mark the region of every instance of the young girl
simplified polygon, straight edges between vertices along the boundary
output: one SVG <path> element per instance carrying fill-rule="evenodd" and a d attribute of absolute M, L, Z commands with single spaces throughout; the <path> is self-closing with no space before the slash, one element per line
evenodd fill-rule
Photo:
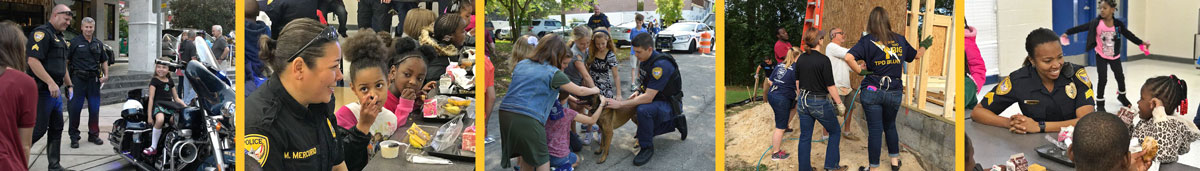
<path fill-rule="evenodd" d="M 1108 67 L 1112 68 L 1118 87 L 1118 99 L 1123 107 L 1132 105 L 1125 95 L 1125 85 L 1123 69 L 1120 62 L 1122 48 L 1120 43 L 1122 43 L 1117 34 L 1126 37 L 1132 42 L 1139 45 L 1150 46 L 1149 41 L 1143 41 L 1130 32 L 1123 21 L 1114 18 L 1113 15 L 1116 5 L 1114 0 L 1100 0 L 1098 7 L 1100 13 L 1098 17 L 1090 22 L 1068 29 L 1065 34 L 1060 35 L 1061 39 L 1066 39 L 1067 35 L 1075 34 L 1084 31 L 1088 31 L 1087 43 L 1086 48 L 1095 51 L 1097 70 L 1099 76 L 1096 91 L 1096 104 L 1097 111 L 1105 111 L 1104 106 L 1104 93 L 1107 82 L 1107 77 Z"/>
<path fill-rule="evenodd" d="M 508 60 L 509 71 L 513 70 L 518 62 L 528 58 L 532 55 L 534 51 L 534 47 L 538 44 L 538 40 L 536 37 L 528 35 L 523 35 L 513 41 L 513 48 L 510 56 Z"/>
<path fill-rule="evenodd" d="M 415 39 L 408 37 L 404 37 L 394 41 L 394 54 L 389 58 L 388 67 L 388 77 L 391 84 L 387 92 L 388 97 L 383 107 L 389 110 L 396 114 L 397 125 L 405 125 L 409 119 L 410 114 L 414 112 L 416 107 L 425 99 L 419 96 L 433 87 L 433 82 L 427 82 L 424 80 L 426 76 L 426 61 L 436 56 L 436 51 L 432 46 L 424 45 L 420 45 Z"/>
<path fill-rule="evenodd" d="M 619 73 L 617 57 L 613 51 L 617 48 L 611 40 L 610 35 L 606 28 L 601 27 L 596 29 L 591 36 L 593 41 L 589 49 L 587 62 L 588 66 L 588 74 L 591 75 L 594 85 L 601 90 L 600 95 L 606 98 L 616 98 L 623 97 L 620 91 L 620 78 L 615 76 Z"/>
<path fill-rule="evenodd" d="M 397 117 L 392 111 L 383 109 L 384 101 L 389 97 L 385 96 L 388 85 L 386 78 L 387 65 L 383 60 L 389 55 L 384 42 L 380 35 L 369 29 L 361 30 L 350 37 L 346 39 L 344 58 L 351 63 L 349 73 L 349 86 L 359 101 L 350 103 L 342 107 L 335 112 L 338 126 L 348 129 L 353 129 L 357 125 L 358 115 L 375 115 L 376 119 L 367 134 L 372 135 L 378 133 L 386 137 L 391 135 L 399 126 Z M 390 37 L 390 33 L 384 36 Z"/>
<path fill-rule="evenodd" d="M 432 60 L 428 61 L 426 75 L 424 80 L 431 82 L 437 82 L 446 72 L 446 67 L 452 62 L 458 62 L 460 57 L 462 47 L 466 40 L 465 29 L 467 23 L 460 15 L 443 15 L 437 19 L 433 25 L 432 30 L 427 30 L 419 40 L 422 45 L 435 46 L 437 51 L 437 57 Z"/>
<path fill-rule="evenodd" d="M 554 65 L 558 61 L 569 57 L 567 48 L 559 36 L 555 34 L 548 34 L 539 42 L 534 55 L 529 59 L 521 60 L 513 71 L 512 80 L 505 98 L 510 100 L 501 101 L 499 115 L 499 125 L 502 142 L 502 157 L 501 164 L 504 169 L 512 166 L 508 158 L 518 157 L 519 167 L 542 171 L 549 170 L 549 157 L 546 132 L 544 126 L 548 118 L 559 91 L 565 91 L 575 95 L 585 96 L 599 93 L 599 88 L 585 88 L 570 82 L 565 74 Z"/>
<path fill-rule="evenodd" d="M 143 152 L 148 155 L 153 155 L 157 154 L 158 140 L 161 134 L 161 130 L 164 121 L 184 107 L 186 103 L 177 96 L 174 82 L 167 76 L 170 72 L 166 62 L 172 60 L 168 57 L 161 57 L 157 63 L 154 77 L 150 80 L 150 85 L 148 89 L 150 102 L 147 109 L 151 109 L 152 112 L 148 113 L 147 121 L 154 125 L 152 132 L 152 141 L 151 146 L 147 147 Z"/>
<path fill-rule="evenodd" d="M 579 115 L 577 111 L 563 106 L 575 98 L 569 94 L 560 92 L 558 98 L 555 103 L 546 125 L 546 131 L 548 136 L 547 140 L 549 144 L 550 162 L 550 166 L 555 168 L 555 170 L 571 170 L 583 159 L 571 151 L 570 146 L 570 134 L 571 126 L 576 122 L 586 125 L 590 125 L 595 124 L 604 109 L 602 108 L 595 109 L 592 115 Z M 560 69 L 567 69 L 574 64 L 575 59 L 564 59 L 560 64 Z M 603 106 L 607 104 L 601 100 L 605 98 L 599 98 L 601 102 L 598 106 Z"/>
<path fill-rule="evenodd" d="M 1141 121 L 1133 124 L 1130 128 L 1133 137 L 1153 137 L 1159 140 L 1161 147 L 1155 160 L 1164 163 L 1172 163 L 1177 161 L 1181 155 L 1189 152 L 1191 144 L 1200 138 L 1200 132 L 1194 123 L 1188 122 L 1183 116 L 1174 114 L 1178 110 L 1181 114 L 1186 112 L 1187 83 L 1174 75 L 1169 76 L 1160 76 L 1148 79 L 1141 89 L 1141 99 L 1137 102 Z"/>

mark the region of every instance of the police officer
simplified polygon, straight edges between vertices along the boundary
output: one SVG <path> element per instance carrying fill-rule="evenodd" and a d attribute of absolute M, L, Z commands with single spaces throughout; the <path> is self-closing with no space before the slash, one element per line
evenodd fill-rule
<path fill-rule="evenodd" d="M 63 88 L 72 86 L 66 64 L 67 56 L 70 44 L 63 36 L 62 32 L 68 27 L 74 14 L 68 6 L 61 4 L 54 6 L 49 22 L 36 28 L 28 37 L 27 50 L 30 76 L 37 79 L 39 99 L 38 104 L 38 115 L 33 138 L 35 144 L 43 135 L 48 134 L 47 143 L 47 152 L 48 170 L 63 170 L 59 163 L 61 133 L 63 128 L 62 117 Z"/>
<path fill-rule="evenodd" d="M 85 17 L 81 22 L 82 36 L 77 36 L 71 40 L 68 56 L 69 70 L 73 77 L 71 82 L 78 86 L 72 88 L 70 102 L 68 108 L 69 116 L 70 120 L 69 125 L 69 133 L 71 140 L 70 148 L 79 148 L 80 133 L 78 129 L 81 110 L 85 102 L 88 104 L 88 110 L 89 114 L 88 123 L 88 141 L 97 145 L 102 145 L 103 141 L 99 138 L 98 115 L 100 103 L 100 85 L 108 79 L 108 64 L 107 66 L 108 56 L 102 50 L 103 44 L 95 38 L 94 32 L 95 28 L 95 20 L 90 17 Z"/>
<path fill-rule="evenodd" d="M 655 50 L 651 34 L 640 34 L 632 40 L 633 49 L 639 62 L 640 82 L 643 83 L 638 92 L 624 102 L 612 99 L 607 108 L 615 109 L 636 106 L 638 126 L 636 136 L 641 149 L 634 159 L 634 166 L 640 166 L 649 162 L 654 152 L 652 140 L 654 136 L 672 132 L 678 130 L 681 134 L 681 140 L 685 140 L 687 136 L 687 129 L 685 116 L 681 112 L 683 94 L 681 90 L 681 77 L 677 69 L 678 65 L 673 57 L 667 54 L 659 53 Z"/>
<path fill-rule="evenodd" d="M 375 114 L 371 112 L 363 112 L 358 118 L 358 125 L 353 129 L 348 130 L 335 125 L 336 121 L 332 114 L 334 107 L 332 103 L 333 89 L 341 78 L 340 66 L 341 60 L 340 48 L 336 42 L 338 37 L 336 29 L 324 25 L 312 19 L 297 19 L 286 25 L 279 40 L 266 40 L 272 45 L 264 46 L 262 50 L 270 53 L 260 57 L 275 70 L 270 79 L 247 98 L 247 124 L 244 141 L 248 163 L 256 164 L 266 170 L 360 170 L 366 165 L 367 149 L 370 137 L 365 133 L 374 122 Z"/>
<path fill-rule="evenodd" d="M 1008 128 L 1014 133 L 1022 134 L 1026 133 L 1057 132 L 1062 127 L 1074 125 L 1077 120 L 1085 115 L 1094 111 L 1094 96 L 1088 76 L 1083 66 L 1063 62 L 1062 47 L 1058 38 L 1051 29 L 1041 28 L 1031 32 L 1026 38 L 1026 48 L 1028 55 L 1023 66 L 1008 75 L 991 92 L 987 93 L 975 108 L 971 115 L 974 121 L 982 124 Z M 1020 106 L 1022 112 L 1009 118 L 1000 117 L 997 114 L 1015 103 Z"/>

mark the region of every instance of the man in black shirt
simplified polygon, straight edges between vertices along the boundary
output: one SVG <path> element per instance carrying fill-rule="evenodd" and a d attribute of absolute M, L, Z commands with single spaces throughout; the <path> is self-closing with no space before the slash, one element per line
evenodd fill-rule
<path fill-rule="evenodd" d="M 73 74 L 72 82 L 76 83 L 77 87 L 71 89 L 68 109 L 70 121 L 69 124 L 69 134 L 71 139 L 70 148 L 79 148 L 80 131 L 78 129 L 80 117 L 80 113 L 85 102 L 88 104 L 89 117 L 88 120 L 88 133 L 89 137 L 87 141 L 101 146 L 104 142 L 99 138 L 98 115 L 100 103 L 100 85 L 108 79 L 108 65 L 106 65 L 108 58 L 102 49 L 103 46 L 101 42 L 95 39 L 95 20 L 89 17 L 85 17 L 81 22 L 82 35 L 78 36 L 71 40 L 68 56 L 69 70 Z"/>
<path fill-rule="evenodd" d="M 53 8 L 50 19 L 47 23 L 36 28 L 28 37 L 27 50 L 29 69 L 28 73 L 37 80 L 39 97 L 38 106 L 38 115 L 33 138 L 35 144 L 43 135 L 48 134 L 47 142 L 48 164 L 48 170 L 62 170 L 59 160 L 61 132 L 63 128 L 62 118 L 62 87 L 71 87 L 70 75 L 67 71 L 66 58 L 70 44 L 63 36 L 62 32 L 70 25 L 70 21 L 74 14 L 68 6 L 60 4 Z"/>
<path fill-rule="evenodd" d="M 600 27 L 605 27 L 607 28 L 612 26 L 609 21 L 607 16 L 603 13 L 601 11 L 595 4 L 592 4 L 593 10 L 594 10 L 594 14 L 590 17 L 588 21 L 587 26 L 593 30 Z"/>

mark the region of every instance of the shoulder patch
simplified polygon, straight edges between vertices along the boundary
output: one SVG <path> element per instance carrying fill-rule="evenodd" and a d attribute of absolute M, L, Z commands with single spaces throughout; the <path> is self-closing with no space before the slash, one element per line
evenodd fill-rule
<path fill-rule="evenodd" d="M 1089 88 L 1091 87 L 1091 81 L 1090 81 L 1086 71 L 1085 69 L 1081 67 L 1081 68 L 1077 70 L 1075 74 L 1078 79 L 1082 82 Z"/>
<path fill-rule="evenodd" d="M 33 33 L 33 37 L 35 42 L 39 42 L 45 37 L 44 32 L 40 31 L 37 31 Z"/>
<path fill-rule="evenodd" d="M 247 134 L 244 138 L 244 143 L 245 153 L 254 158 L 259 162 L 260 166 L 265 165 L 270 150 L 269 145 L 269 140 L 266 136 L 259 134 Z"/>
<path fill-rule="evenodd" d="M 652 76 L 656 79 L 660 79 L 662 74 L 662 68 L 660 67 L 656 67 L 652 69 Z"/>
<path fill-rule="evenodd" d="M 1005 77 L 999 84 L 997 88 L 996 89 L 996 94 L 999 95 L 1006 95 L 1007 93 L 1011 91 L 1012 85 L 1010 78 L 1011 77 Z"/>

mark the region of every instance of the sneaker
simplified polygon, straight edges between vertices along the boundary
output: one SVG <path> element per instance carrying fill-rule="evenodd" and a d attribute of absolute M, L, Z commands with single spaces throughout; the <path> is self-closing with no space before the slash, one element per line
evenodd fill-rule
<path fill-rule="evenodd" d="M 791 155 L 787 153 L 781 150 L 782 151 L 777 151 L 777 152 L 771 155 L 771 159 L 774 160 L 781 160 L 786 159 Z"/>
<path fill-rule="evenodd" d="M 590 145 L 590 144 L 592 137 L 591 135 L 590 137 L 591 131 L 589 131 L 585 130 L 580 136 L 581 140 L 583 145 Z"/>
<path fill-rule="evenodd" d="M 157 150 L 153 148 L 147 148 L 143 150 L 143 152 L 144 154 L 152 156 L 157 154 Z"/>
<path fill-rule="evenodd" d="M 594 138 L 591 138 L 597 142 L 601 142 L 602 141 L 602 137 L 600 131 L 600 129 L 597 124 L 592 126 L 591 136 Z"/>

